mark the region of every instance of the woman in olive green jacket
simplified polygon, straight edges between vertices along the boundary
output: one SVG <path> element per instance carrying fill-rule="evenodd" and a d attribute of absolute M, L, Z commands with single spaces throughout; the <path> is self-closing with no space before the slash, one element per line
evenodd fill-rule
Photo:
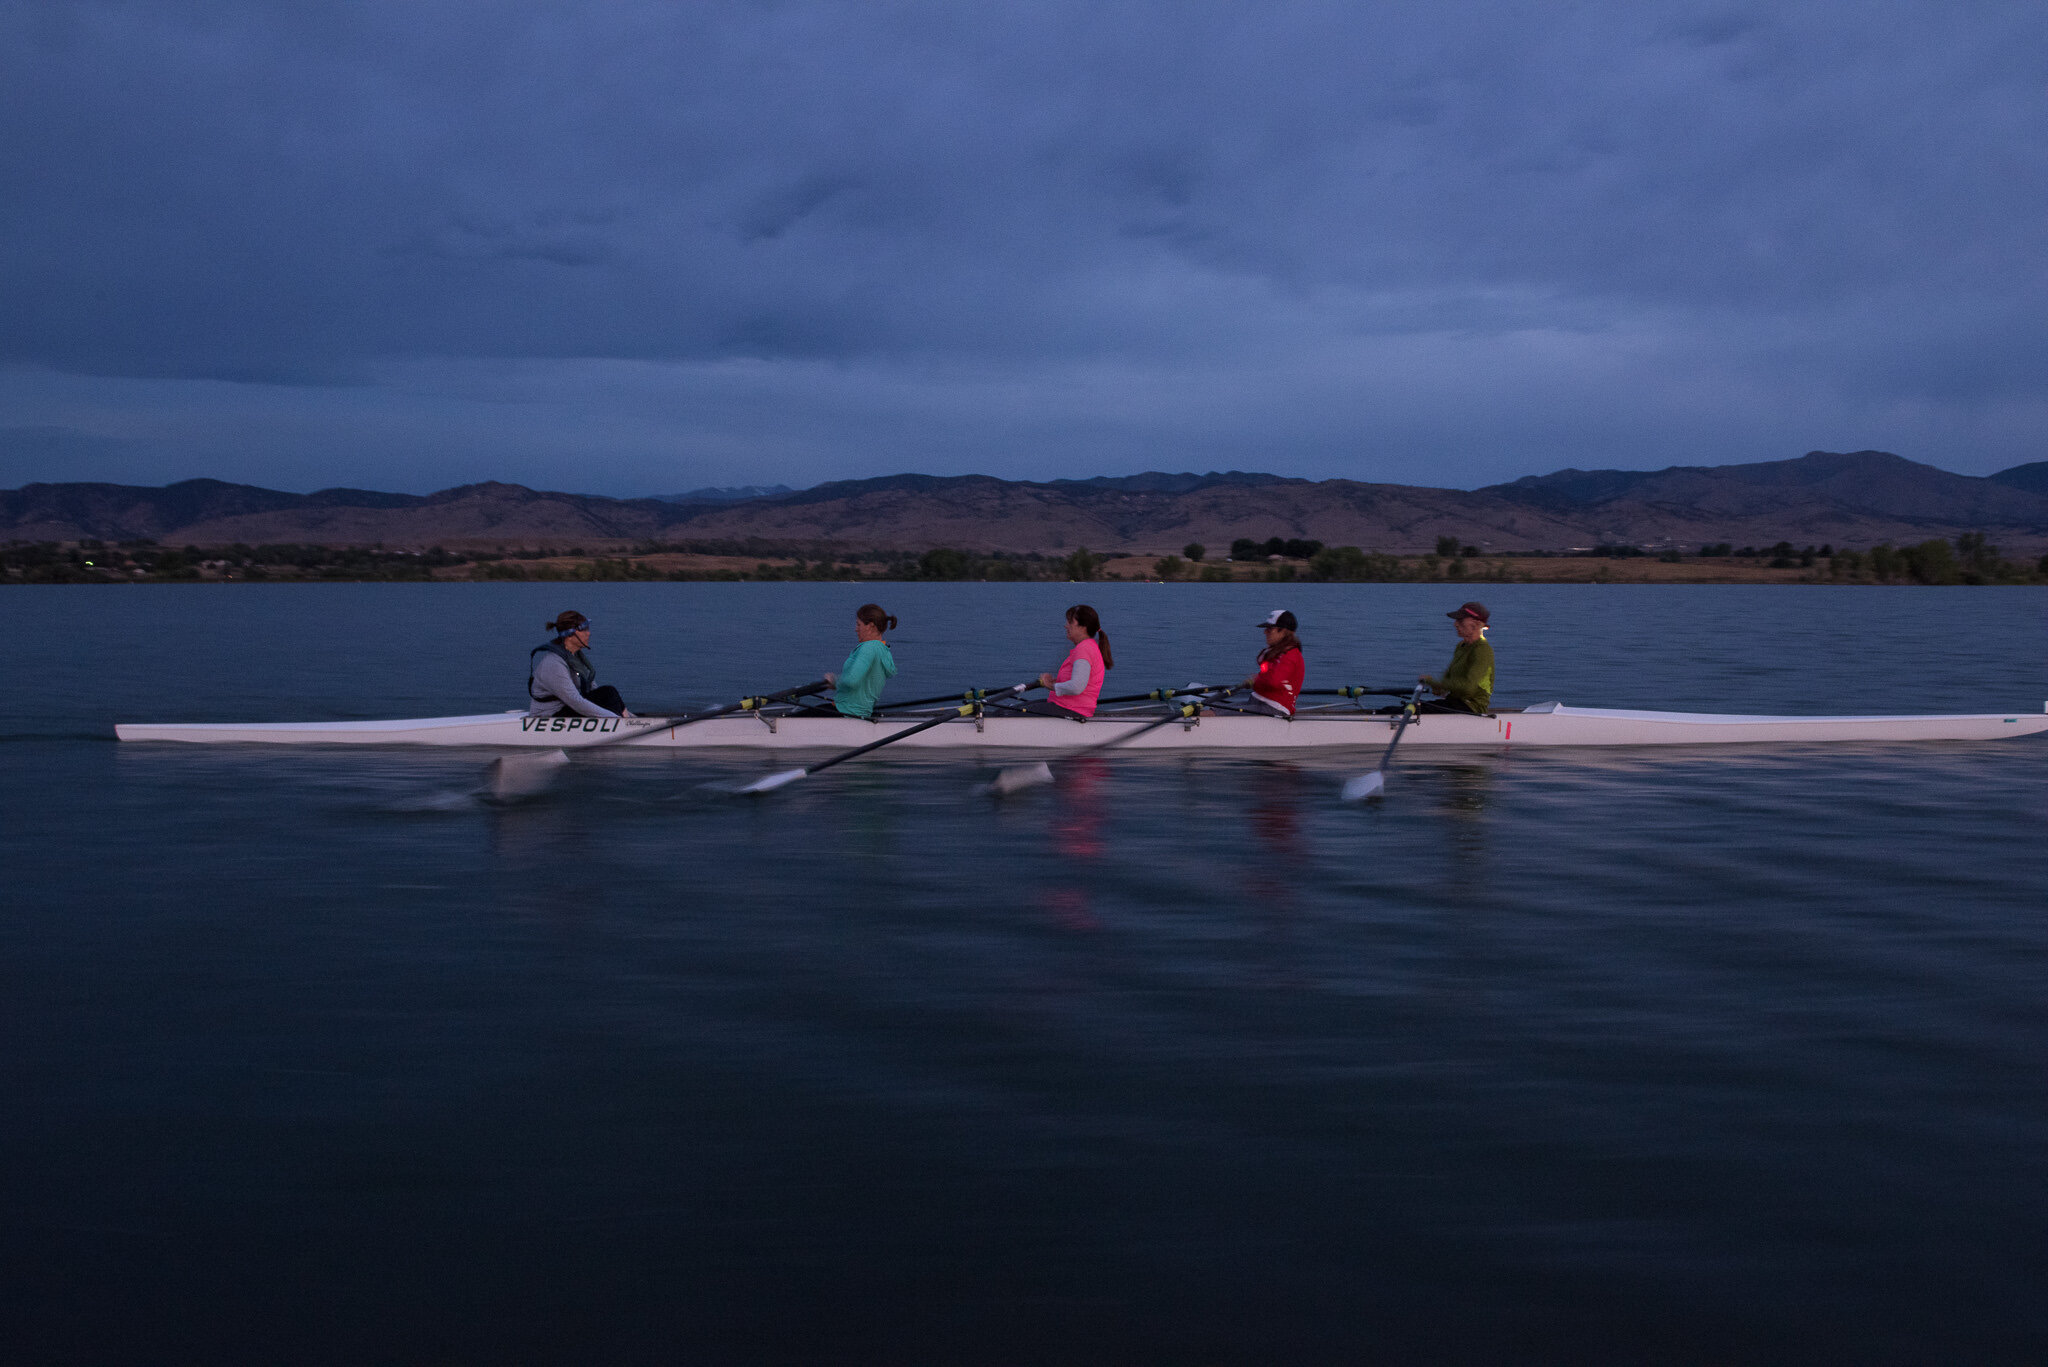
<path fill-rule="evenodd" d="M 1422 704 L 1422 710 L 1484 714 L 1489 708 L 1494 679 L 1494 659 L 1492 647 L 1484 636 L 1489 620 L 1488 610 L 1479 602 L 1468 602 L 1446 615 L 1453 620 L 1460 642 L 1443 677 L 1421 675 L 1419 681 L 1440 697 Z"/>

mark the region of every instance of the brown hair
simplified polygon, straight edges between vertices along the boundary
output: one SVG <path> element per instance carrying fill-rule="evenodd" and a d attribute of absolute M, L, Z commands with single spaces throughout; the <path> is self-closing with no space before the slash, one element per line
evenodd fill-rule
<path fill-rule="evenodd" d="M 1092 606 L 1083 604 L 1067 608 L 1065 615 L 1067 620 L 1079 623 L 1091 638 L 1095 640 L 1102 656 L 1105 671 L 1113 667 L 1113 658 L 1108 637 L 1102 630 L 1099 615 Z"/>
<path fill-rule="evenodd" d="M 588 619 L 579 612 L 569 610 L 561 613 L 552 621 L 544 625 L 558 637 L 570 634 L 587 623 Z"/>
<path fill-rule="evenodd" d="M 1301 649 L 1300 642 L 1294 630 L 1280 627 L 1280 637 L 1277 642 L 1262 649 L 1257 658 L 1260 663 L 1267 663 L 1278 659 L 1288 651 Z"/>
<path fill-rule="evenodd" d="M 897 618 L 887 613 L 876 603 L 868 603 L 861 606 L 855 613 L 857 621 L 869 625 L 879 632 L 885 633 L 896 628 Z"/>

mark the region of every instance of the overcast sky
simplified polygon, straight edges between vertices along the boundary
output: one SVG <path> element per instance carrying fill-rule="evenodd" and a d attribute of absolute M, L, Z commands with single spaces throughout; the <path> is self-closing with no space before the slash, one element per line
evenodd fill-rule
<path fill-rule="evenodd" d="M 0 484 L 77 478 L 156 483 L 203 475 L 299 490 L 341 484 L 419 492 L 486 478 L 613 495 L 927 471 L 1033 478 L 1228 468 L 1467 487 L 1554 469 L 1743 462 L 1873 447 L 1973 475 L 2048 457 L 2048 7 L 2039 2 L 1505 3 L 762 0 L 0 1 Z"/>

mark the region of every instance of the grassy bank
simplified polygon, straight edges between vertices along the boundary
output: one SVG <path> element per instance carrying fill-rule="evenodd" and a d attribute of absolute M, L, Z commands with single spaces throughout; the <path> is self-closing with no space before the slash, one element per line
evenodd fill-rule
<path fill-rule="evenodd" d="M 2048 555 L 2037 562 L 2009 559 L 1977 535 L 1897 547 L 1703 547 L 1704 555 L 1606 546 L 1593 553 L 1483 555 L 1448 545 L 1438 554 L 1399 556 L 1306 542 L 1283 543 L 1277 551 L 1210 560 L 1192 545 L 1181 556 L 1100 555 L 1081 549 L 1064 554 L 979 554 L 938 547 L 918 555 L 899 551 L 822 551 L 757 544 L 629 547 L 596 553 L 581 547 L 468 550 L 309 546 L 164 547 L 151 542 L 14 543 L 0 548 L 0 583 L 367 582 L 878 581 L 1437 582 L 1481 586 L 1489 583 L 1832 584 L 2048 584 Z"/>

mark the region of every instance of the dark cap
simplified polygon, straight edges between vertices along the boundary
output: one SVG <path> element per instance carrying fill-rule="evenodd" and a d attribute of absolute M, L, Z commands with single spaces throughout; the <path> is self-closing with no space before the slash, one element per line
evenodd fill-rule
<path fill-rule="evenodd" d="M 1489 622 L 1489 611 L 1483 604 L 1476 602 L 1468 602 L 1446 615 L 1453 619 L 1472 618 L 1484 625 Z"/>
<path fill-rule="evenodd" d="M 558 636 L 566 635 L 588 625 L 589 619 L 579 612 L 571 611 L 563 611 L 551 622 L 547 624 L 547 628 Z"/>
<path fill-rule="evenodd" d="M 1275 627 L 1288 631 L 1297 631 L 1297 620 L 1291 611 L 1283 610 L 1274 610 L 1257 624 L 1261 627 Z"/>

